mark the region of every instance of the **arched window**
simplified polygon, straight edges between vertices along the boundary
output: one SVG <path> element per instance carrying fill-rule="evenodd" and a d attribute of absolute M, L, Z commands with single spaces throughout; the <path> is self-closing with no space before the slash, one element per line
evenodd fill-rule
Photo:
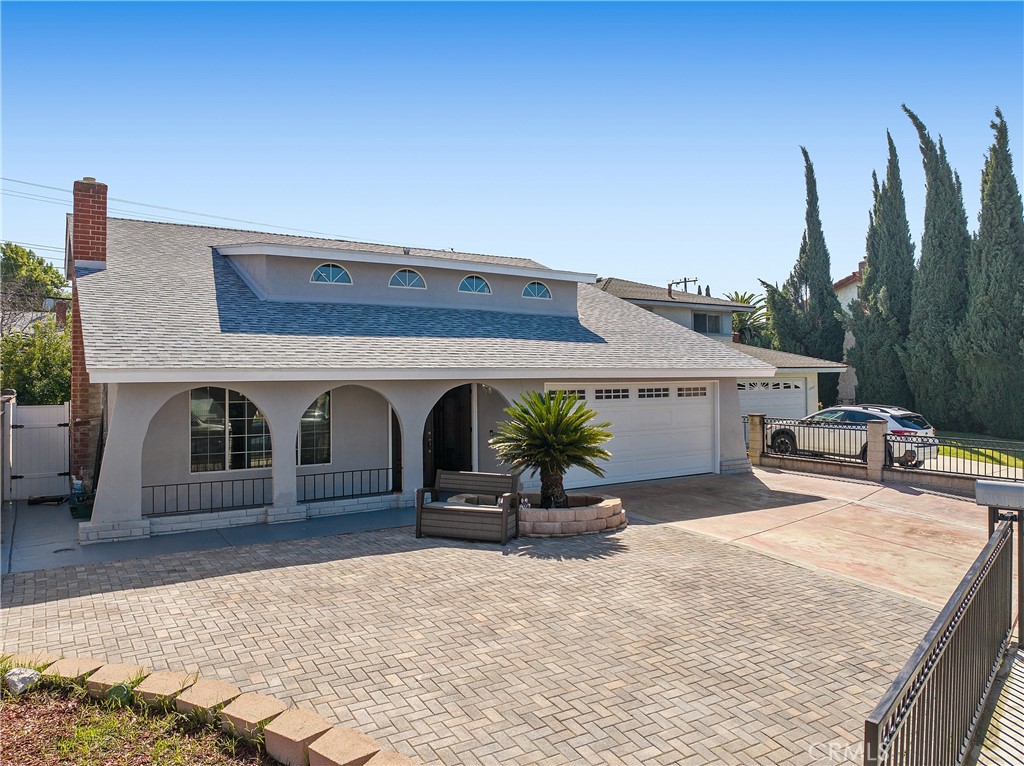
<path fill-rule="evenodd" d="M 425 289 L 426 285 L 422 276 L 414 270 L 410 269 L 400 269 L 394 273 L 389 282 L 390 287 Z"/>
<path fill-rule="evenodd" d="M 461 282 L 458 289 L 459 292 L 468 293 L 491 294 L 491 289 L 488 283 L 484 278 L 477 275 L 468 275 Z"/>
<path fill-rule="evenodd" d="M 535 281 L 526 285 L 523 292 L 523 297 L 541 299 L 551 299 L 552 297 L 549 289 L 543 282 Z"/>
<path fill-rule="evenodd" d="M 317 267 L 313 272 L 310 279 L 312 283 L 352 284 L 352 280 L 350 275 L 346 269 L 339 265 L 330 263 L 325 263 Z"/>
<path fill-rule="evenodd" d="M 253 402 L 239 392 L 219 387 L 205 387 L 190 390 L 190 409 L 191 419 L 190 432 L 191 472 L 203 472 L 271 467 L 272 463 L 271 433 L 266 418 Z"/>
<path fill-rule="evenodd" d="M 298 440 L 297 465 L 305 465 L 326 464 L 331 462 L 331 424 L 330 419 L 331 409 L 330 392 L 326 392 L 318 397 L 307 409 L 301 419 Z"/>

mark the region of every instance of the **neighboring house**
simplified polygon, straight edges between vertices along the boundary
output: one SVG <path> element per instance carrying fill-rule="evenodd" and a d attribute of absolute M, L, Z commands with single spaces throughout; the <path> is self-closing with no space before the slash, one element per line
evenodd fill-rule
<path fill-rule="evenodd" d="M 760 413 L 771 417 L 790 418 L 801 418 L 822 408 L 817 395 L 817 375 L 823 373 L 841 373 L 846 370 L 846 364 L 781 351 L 734 343 L 732 348 L 774 366 L 777 370 L 775 377 L 741 379 L 737 381 L 741 414 Z"/>
<path fill-rule="evenodd" d="M 732 336 L 732 313 L 754 311 L 752 306 L 666 287 L 658 287 L 619 278 L 598 278 L 596 285 L 599 289 L 634 304 L 685 327 L 712 338 L 730 340 Z"/>
<path fill-rule="evenodd" d="M 844 358 L 846 358 L 847 369 L 839 377 L 838 404 L 851 404 L 856 403 L 857 378 L 855 368 L 849 364 L 846 352 L 854 345 L 854 337 L 850 331 L 846 331 L 844 339 Z M 866 262 L 861 260 L 856 271 L 835 282 L 833 286 L 843 311 L 849 313 L 851 303 L 857 299 L 859 287 Z"/>
<path fill-rule="evenodd" d="M 845 364 L 800 355 L 739 344 L 731 329 L 732 313 L 739 311 L 748 312 L 754 309 L 750 305 L 614 278 L 598 279 L 597 286 L 607 292 L 711 337 L 730 344 L 730 348 L 771 365 L 778 370 L 774 376 L 761 375 L 737 380 L 741 414 L 760 413 L 773 417 L 795 418 L 804 416 L 820 409 L 817 394 L 817 374 L 841 372 L 847 368 Z"/>
<path fill-rule="evenodd" d="M 6 335 L 10 333 L 28 333 L 32 331 L 34 326 L 45 321 L 53 314 L 59 328 L 64 328 L 67 318 L 68 300 L 61 298 L 44 298 L 38 310 L 26 310 L 22 307 L 2 308 L 0 319 L 0 334 Z"/>
<path fill-rule="evenodd" d="M 604 483 L 747 469 L 736 380 L 773 375 L 772 366 L 594 288 L 592 275 L 549 269 L 531 260 L 105 217 L 107 187 L 89 178 L 74 184 L 74 212 L 68 223 L 68 273 L 73 275 L 72 469 L 77 473 L 92 466 L 101 437 L 105 445 L 92 520 L 79 526 L 83 542 L 234 524 L 285 521 L 341 512 L 410 505 L 415 488 L 432 483 L 436 469 L 501 471 L 488 442 L 508 404 L 524 391 L 566 389 L 578 392 L 614 432 Z M 577 469 L 566 476 L 569 487 L 603 483 Z"/>

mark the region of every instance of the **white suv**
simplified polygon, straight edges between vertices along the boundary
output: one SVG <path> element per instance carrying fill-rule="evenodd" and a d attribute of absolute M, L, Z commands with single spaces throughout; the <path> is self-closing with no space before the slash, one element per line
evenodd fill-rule
<path fill-rule="evenodd" d="M 887 433 L 899 438 L 887 440 L 887 462 L 915 468 L 938 456 L 938 441 L 933 427 L 920 415 L 899 407 L 866 404 L 830 407 L 798 420 L 768 421 L 765 430 L 766 445 L 776 454 L 812 454 L 867 459 L 867 421 L 880 420 L 886 422 Z"/>

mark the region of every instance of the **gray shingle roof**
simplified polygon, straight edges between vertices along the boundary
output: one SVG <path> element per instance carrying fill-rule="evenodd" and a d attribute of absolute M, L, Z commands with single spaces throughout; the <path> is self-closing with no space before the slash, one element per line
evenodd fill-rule
<path fill-rule="evenodd" d="M 844 363 L 810 357 L 771 349 L 767 349 L 726 341 L 730 348 L 741 352 L 751 357 L 765 362 L 772 365 L 780 370 L 791 369 L 806 369 L 810 368 L 833 369 L 839 373 L 847 368 Z"/>
<path fill-rule="evenodd" d="M 672 304 L 697 304 L 727 308 L 750 309 L 749 305 L 697 294 L 674 290 L 670 298 L 667 286 L 660 287 L 656 286 L 613 277 L 599 278 L 596 286 L 602 290 L 621 299 L 630 300 L 656 301 Z"/>
<path fill-rule="evenodd" d="M 769 372 L 769 366 L 588 285 L 578 284 L 579 318 L 447 308 L 259 301 L 227 260 L 210 248 L 225 243 L 272 242 L 299 244 L 307 238 L 110 218 L 108 222 L 108 268 L 77 279 L 88 369 L 125 370 L 236 368 L 297 369 L 441 369 L 445 368 L 596 369 L 668 369 L 677 370 L 718 368 Z M 533 261 L 473 255 L 472 259 L 492 258 L 491 262 L 537 267 Z M 412 250 L 414 254 L 471 259 L 468 254 Z"/>

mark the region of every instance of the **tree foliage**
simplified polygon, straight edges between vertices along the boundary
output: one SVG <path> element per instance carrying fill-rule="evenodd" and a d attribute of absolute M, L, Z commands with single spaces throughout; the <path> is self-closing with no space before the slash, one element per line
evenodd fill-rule
<path fill-rule="evenodd" d="M 950 340 L 958 335 L 965 315 L 967 300 L 967 272 L 971 243 L 963 202 L 960 179 L 950 166 L 941 138 L 936 146 L 921 120 L 904 104 L 903 108 L 918 132 L 926 183 L 925 213 L 920 262 L 912 290 L 910 328 L 903 360 L 907 378 L 919 410 L 941 429 L 969 430 L 972 424 L 968 409 L 968 395 Z"/>
<path fill-rule="evenodd" d="M 32 325 L 26 332 L 12 332 L 0 337 L 0 384 L 4 388 L 16 389 L 18 403 L 23 405 L 60 404 L 70 399 L 71 367 L 70 326 L 58 327 L 54 317 L 50 316 Z"/>
<path fill-rule="evenodd" d="M 61 272 L 31 250 L 7 241 L 2 247 L 2 257 L 0 261 L 0 327 L 0 335 L 24 330 L 42 314 L 45 299 L 66 296 L 66 281 Z"/>
<path fill-rule="evenodd" d="M 996 137 L 988 153 L 982 175 L 979 228 L 973 244 L 968 272 L 968 294 L 965 320 L 953 346 L 969 395 L 971 413 L 983 430 L 998 436 L 1024 438 L 1024 402 L 1019 391 L 1024 378 L 1024 347 L 1017 340 L 1024 338 L 1024 218 L 1020 192 L 1013 172 L 1006 121 L 998 107 L 995 112 L 997 120 L 990 123 Z"/>
<path fill-rule="evenodd" d="M 896 147 L 891 137 L 887 132 L 889 155 L 885 178 L 879 187 L 877 175 L 873 174 L 874 207 L 870 213 L 866 245 L 866 257 L 857 299 L 852 302 L 846 322 L 856 341 L 848 352 L 848 359 L 857 371 L 858 400 L 913 407 L 913 396 L 901 361 L 909 332 L 914 270 L 914 247 L 910 233 Z"/>
<path fill-rule="evenodd" d="M 817 188 L 813 165 L 806 148 L 800 147 L 804 158 L 807 199 L 804 230 L 796 265 L 782 288 L 761 281 L 766 291 L 766 303 L 771 318 L 775 347 L 780 350 L 835 361 L 842 361 L 844 330 L 840 320 L 841 308 L 833 288 L 830 259 L 821 224 Z M 837 400 L 838 374 L 821 374 L 819 378 L 819 398 L 827 407 Z"/>
<path fill-rule="evenodd" d="M 611 454 L 600 446 L 612 438 L 610 423 L 591 423 L 596 414 L 574 395 L 563 391 L 547 393 L 529 391 L 504 411 L 510 418 L 499 425 L 498 432 L 489 442 L 501 461 L 516 470 L 529 470 L 532 474 L 541 473 L 541 505 L 550 508 L 566 508 L 568 503 L 563 483 L 564 474 L 574 466 L 581 467 L 600 477 L 605 473 L 595 461 L 609 459 Z"/>
<path fill-rule="evenodd" d="M 754 307 L 754 311 L 744 312 L 732 312 L 732 324 L 733 332 L 739 334 L 739 340 L 742 344 L 769 348 L 773 347 L 768 313 L 764 296 L 746 292 L 735 291 L 724 294 L 724 298 L 735 303 L 742 303 Z"/>

